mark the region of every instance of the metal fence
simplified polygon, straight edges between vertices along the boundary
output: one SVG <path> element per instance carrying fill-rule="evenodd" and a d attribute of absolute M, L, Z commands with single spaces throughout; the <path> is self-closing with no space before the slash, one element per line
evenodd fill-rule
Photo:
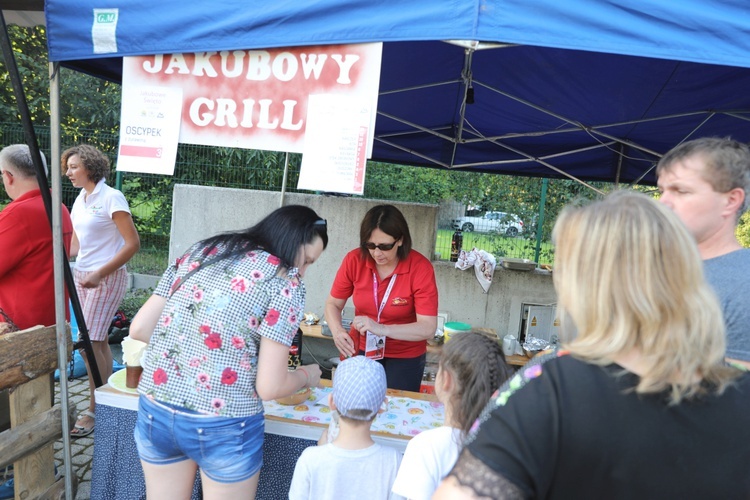
<path fill-rule="evenodd" d="M 159 276 L 166 267 L 171 220 L 172 191 L 175 183 L 274 191 L 281 191 L 286 154 L 281 153 L 185 144 L 179 144 L 174 176 L 123 172 L 112 172 L 107 182 L 123 192 L 130 205 L 134 221 L 141 239 L 141 250 L 129 263 L 130 271 Z M 519 235 L 507 234 L 505 227 L 500 231 L 475 227 L 473 231 L 463 231 L 463 247 L 469 249 L 476 247 L 493 253 L 498 257 L 512 257 L 551 262 L 553 258 L 551 247 L 547 242 L 536 243 L 533 225 L 527 223 Z M 464 205 L 450 200 L 440 203 L 438 231 L 434 258 L 444 260 L 450 259 L 451 239 L 454 232 L 453 220 L 471 214 Z M 69 145 L 88 143 L 108 154 L 114 166 L 118 147 L 118 136 L 96 130 L 80 130 L 73 134 L 62 134 L 61 141 L 63 150 Z M 25 142 L 23 130 L 18 124 L 0 124 L 0 146 Z M 296 192 L 301 156 L 289 155 L 287 192 Z M 381 190 L 377 193 L 365 193 L 366 197 L 390 201 L 420 202 L 420 199 L 409 199 L 409 193 Z M 38 127 L 36 133 L 40 148 L 49 159 L 50 153 L 50 128 Z M 64 203 L 70 208 L 79 191 L 64 178 L 62 193 Z M 0 207 L 11 201 L 0 185 Z"/>

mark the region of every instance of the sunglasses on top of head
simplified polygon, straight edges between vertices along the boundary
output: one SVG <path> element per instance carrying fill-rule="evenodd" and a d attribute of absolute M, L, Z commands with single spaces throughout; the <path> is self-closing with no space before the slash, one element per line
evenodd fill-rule
<path fill-rule="evenodd" d="M 392 249 L 396 245 L 397 241 L 389 244 L 377 244 L 370 242 L 365 243 L 365 247 L 370 250 L 373 250 L 378 249 L 382 251 L 388 251 Z"/>

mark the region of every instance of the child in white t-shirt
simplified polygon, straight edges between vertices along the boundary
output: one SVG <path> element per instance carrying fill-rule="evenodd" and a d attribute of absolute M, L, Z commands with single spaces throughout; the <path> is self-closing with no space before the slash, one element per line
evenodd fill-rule
<path fill-rule="evenodd" d="M 480 333 L 468 332 L 453 335 L 442 350 L 435 382 L 435 392 L 440 402 L 445 405 L 445 421 L 442 427 L 422 432 L 409 441 L 393 489 L 393 493 L 412 500 L 430 499 L 443 478 L 450 472 L 458 457 L 464 438 L 493 394 L 511 373 L 505 362 L 504 355 L 498 342 Z"/>
<path fill-rule="evenodd" d="M 305 449 L 297 462 L 289 493 L 289 499 L 357 498 L 378 499 L 392 499 L 391 489 L 399 467 L 401 456 L 395 449 L 375 443 L 370 434 L 370 427 L 386 397 L 386 378 L 384 368 L 375 361 L 360 355 L 342 361 L 334 372 L 332 393 L 329 397 L 329 405 L 338 424 L 333 426 L 331 436 L 325 431 L 319 442 L 320 446 L 313 446 Z"/>

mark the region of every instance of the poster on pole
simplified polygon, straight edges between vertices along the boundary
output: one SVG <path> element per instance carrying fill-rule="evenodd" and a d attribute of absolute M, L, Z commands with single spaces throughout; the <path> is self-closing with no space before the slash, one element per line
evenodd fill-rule
<path fill-rule="evenodd" d="M 173 175 L 177 152 L 182 104 L 182 93 L 180 88 L 146 86 L 130 86 L 122 89 L 122 102 L 119 146 L 117 164 L 117 171 Z"/>
<path fill-rule="evenodd" d="M 303 152 L 308 121 L 308 99 L 310 95 L 330 94 L 345 98 L 364 99 L 371 110 L 376 109 L 381 67 L 382 43 L 313 46 L 259 50 L 235 50 L 164 54 L 123 58 L 122 88 L 124 93 L 129 87 L 148 86 L 168 87 L 182 90 L 181 119 L 179 142 L 183 143 L 299 153 Z M 372 112 L 368 126 L 367 157 L 371 156 L 375 116 Z"/>
<path fill-rule="evenodd" d="M 308 102 L 307 129 L 297 189 L 363 195 L 367 152 L 371 144 L 369 140 L 371 125 L 372 111 L 366 99 L 325 94 L 326 95 L 310 95 Z"/>

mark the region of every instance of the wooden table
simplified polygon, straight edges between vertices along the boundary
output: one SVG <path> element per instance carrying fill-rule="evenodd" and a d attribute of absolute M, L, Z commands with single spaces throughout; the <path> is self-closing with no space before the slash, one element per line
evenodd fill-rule
<path fill-rule="evenodd" d="M 319 324 L 315 325 L 309 325 L 303 322 L 300 326 L 304 336 L 309 337 L 316 338 L 320 338 L 324 339 L 333 340 L 333 336 L 323 335 L 322 332 L 322 325 Z"/>
<path fill-rule="evenodd" d="M 531 359 L 525 355 L 512 355 L 510 356 L 506 356 L 506 364 L 513 366 L 519 366 L 517 367 L 523 366 Z"/>

